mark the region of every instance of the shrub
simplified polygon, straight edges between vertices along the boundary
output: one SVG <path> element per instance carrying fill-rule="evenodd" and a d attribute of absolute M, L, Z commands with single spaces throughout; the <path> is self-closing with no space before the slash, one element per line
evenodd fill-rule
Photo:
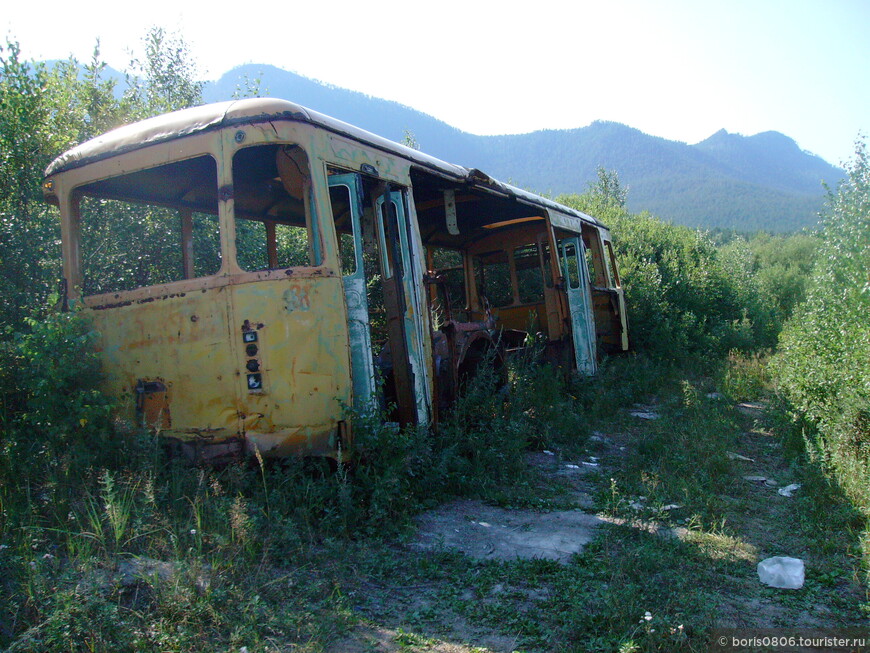
<path fill-rule="evenodd" d="M 611 227 L 622 279 L 625 287 L 630 339 L 637 351 L 658 359 L 688 360 L 694 357 L 719 358 L 734 348 L 747 352 L 771 345 L 772 298 L 759 300 L 754 280 L 750 252 L 740 251 L 737 246 L 722 252 L 705 234 L 687 227 L 666 223 L 647 213 L 631 214 L 624 208 L 624 194 L 613 174 L 599 172 L 599 183 L 583 195 L 563 195 L 557 199 L 575 208 L 591 212 Z"/>
<path fill-rule="evenodd" d="M 772 362 L 773 373 L 779 389 L 795 411 L 817 429 L 814 438 L 826 464 L 853 498 L 870 514 L 870 433 L 870 410 L 870 166 L 864 141 L 858 141 L 854 160 L 847 168 L 848 176 L 835 192 L 829 194 L 829 204 L 822 234 L 822 244 L 805 303 L 798 308 L 781 333 L 779 352 Z"/>
<path fill-rule="evenodd" d="M 20 339 L 18 347 L 22 361 L 19 373 L 20 388 L 25 395 L 24 412 L 18 417 L 20 443 L 53 455 L 69 454 L 71 450 L 83 455 L 102 447 L 111 433 L 111 402 L 100 390 L 101 370 L 100 361 L 93 347 L 98 335 L 91 327 L 87 319 L 76 313 L 58 313 L 38 321 L 34 319 L 27 320 L 31 331 Z"/>

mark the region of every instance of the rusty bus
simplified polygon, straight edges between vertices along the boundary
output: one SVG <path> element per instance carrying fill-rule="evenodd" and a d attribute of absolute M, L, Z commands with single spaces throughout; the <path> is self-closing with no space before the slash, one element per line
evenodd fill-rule
<path fill-rule="evenodd" d="M 549 358 L 585 374 L 595 373 L 599 352 L 627 350 L 626 312 L 608 229 L 595 218 L 495 180 L 480 171 L 450 164 L 298 105 L 279 99 L 246 99 L 178 111 L 116 129 L 64 153 L 46 169 L 45 196 L 60 207 L 65 294 L 68 304 L 88 312 L 97 328 L 107 391 L 118 398 L 120 420 L 152 429 L 200 459 L 239 455 L 256 449 L 264 455 L 332 455 L 351 444 L 350 407 L 391 406 L 393 422 L 432 425 L 489 349 L 502 356 L 537 338 Z"/>

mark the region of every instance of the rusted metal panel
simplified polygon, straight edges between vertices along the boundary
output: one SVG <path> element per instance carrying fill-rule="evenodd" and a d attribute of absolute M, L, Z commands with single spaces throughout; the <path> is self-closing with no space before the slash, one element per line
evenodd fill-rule
<path fill-rule="evenodd" d="M 585 251 L 582 239 L 578 237 L 560 239 L 560 260 L 563 266 L 563 275 L 566 280 L 566 293 L 568 300 L 576 369 L 582 373 L 592 376 L 597 370 L 596 334 L 593 319 L 591 291 L 585 257 Z"/>
<path fill-rule="evenodd" d="M 244 417 L 244 435 L 257 441 L 261 452 L 299 447 L 304 450 L 327 449 L 325 445 L 343 412 L 342 405 L 350 405 L 350 380 L 347 330 L 343 318 L 343 292 L 340 278 L 299 280 L 295 282 L 263 282 L 234 286 L 231 291 L 231 304 L 236 323 L 248 319 L 264 325 L 258 332 L 261 358 L 262 388 L 252 390 L 244 383 L 238 384 L 241 394 L 239 410 Z M 245 352 L 239 351 L 238 362 L 240 368 Z M 239 350 L 245 344 L 237 337 Z"/>
<path fill-rule="evenodd" d="M 158 302 L 130 303 L 91 312 L 95 328 L 101 334 L 99 346 L 106 378 L 106 390 L 123 399 L 119 414 L 129 420 L 137 413 L 144 414 L 144 425 L 159 430 L 165 435 L 182 439 L 194 439 L 205 433 L 211 442 L 239 435 L 234 371 L 236 367 L 227 335 L 230 329 L 226 303 L 219 289 L 175 296 Z M 142 382 L 159 379 L 166 392 L 151 397 L 139 392 Z M 165 408 L 162 419 L 156 419 L 155 412 Z"/>
<path fill-rule="evenodd" d="M 359 175 L 353 174 L 330 175 L 329 187 L 345 194 L 340 199 L 347 202 L 346 211 L 352 247 L 352 270 L 342 275 L 348 324 L 348 333 L 352 374 L 353 396 L 353 406 L 356 411 L 363 414 L 371 412 L 375 407 L 377 391 L 373 349 L 371 338 L 369 306 L 368 304 L 361 215 L 363 191 Z"/>
<path fill-rule="evenodd" d="M 579 235 L 583 230 L 583 221 L 574 216 L 568 215 L 558 211 L 551 211 L 549 213 L 549 220 L 552 226 L 557 228 L 566 230 Z"/>
<path fill-rule="evenodd" d="M 141 425 L 149 429 L 160 430 L 168 430 L 171 426 L 171 418 L 168 389 L 163 379 L 155 379 L 151 380 L 139 379 L 135 388 L 136 410 Z"/>

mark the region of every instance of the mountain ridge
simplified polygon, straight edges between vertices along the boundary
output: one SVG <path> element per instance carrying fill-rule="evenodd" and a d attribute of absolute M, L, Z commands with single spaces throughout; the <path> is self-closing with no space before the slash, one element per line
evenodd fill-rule
<path fill-rule="evenodd" d="M 647 210 L 664 219 L 694 227 L 779 232 L 815 225 L 825 197 L 823 182 L 834 187 L 845 173 L 814 154 L 802 150 L 792 138 L 771 130 L 746 137 L 721 129 L 695 145 L 650 135 L 636 128 L 613 121 L 597 120 L 584 127 L 540 130 L 521 134 L 474 135 L 405 105 L 314 80 L 270 65 L 244 64 L 224 73 L 219 79 L 205 83 L 203 93 L 205 101 L 228 100 L 256 79 L 262 94 L 285 98 L 400 143 L 409 131 L 427 154 L 461 165 L 481 169 L 492 176 L 541 194 L 581 193 L 596 178 L 598 167 L 615 170 L 628 190 L 628 204 L 631 211 Z"/>

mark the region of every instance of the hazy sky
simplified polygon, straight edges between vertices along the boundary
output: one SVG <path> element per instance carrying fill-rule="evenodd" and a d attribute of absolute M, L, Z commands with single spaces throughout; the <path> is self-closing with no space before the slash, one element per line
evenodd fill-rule
<path fill-rule="evenodd" d="M 267 63 L 332 84 L 403 103 L 464 130 L 479 134 L 522 133 L 539 129 L 582 127 L 597 119 L 619 121 L 654 135 L 694 144 L 720 129 L 748 135 L 769 130 L 784 132 L 804 148 L 837 165 L 851 158 L 855 137 L 870 130 L 870 0 L 498 0 L 437 0 L 426 2 L 402 0 L 248 3 L 155 0 L 133 4 L 93 0 L 7 3 L 0 21 L 6 36 L 20 43 L 25 58 L 41 59 L 74 57 L 87 62 L 99 37 L 104 60 L 123 71 L 150 26 L 158 25 L 185 38 L 205 79 L 213 79 L 241 63 Z"/>

